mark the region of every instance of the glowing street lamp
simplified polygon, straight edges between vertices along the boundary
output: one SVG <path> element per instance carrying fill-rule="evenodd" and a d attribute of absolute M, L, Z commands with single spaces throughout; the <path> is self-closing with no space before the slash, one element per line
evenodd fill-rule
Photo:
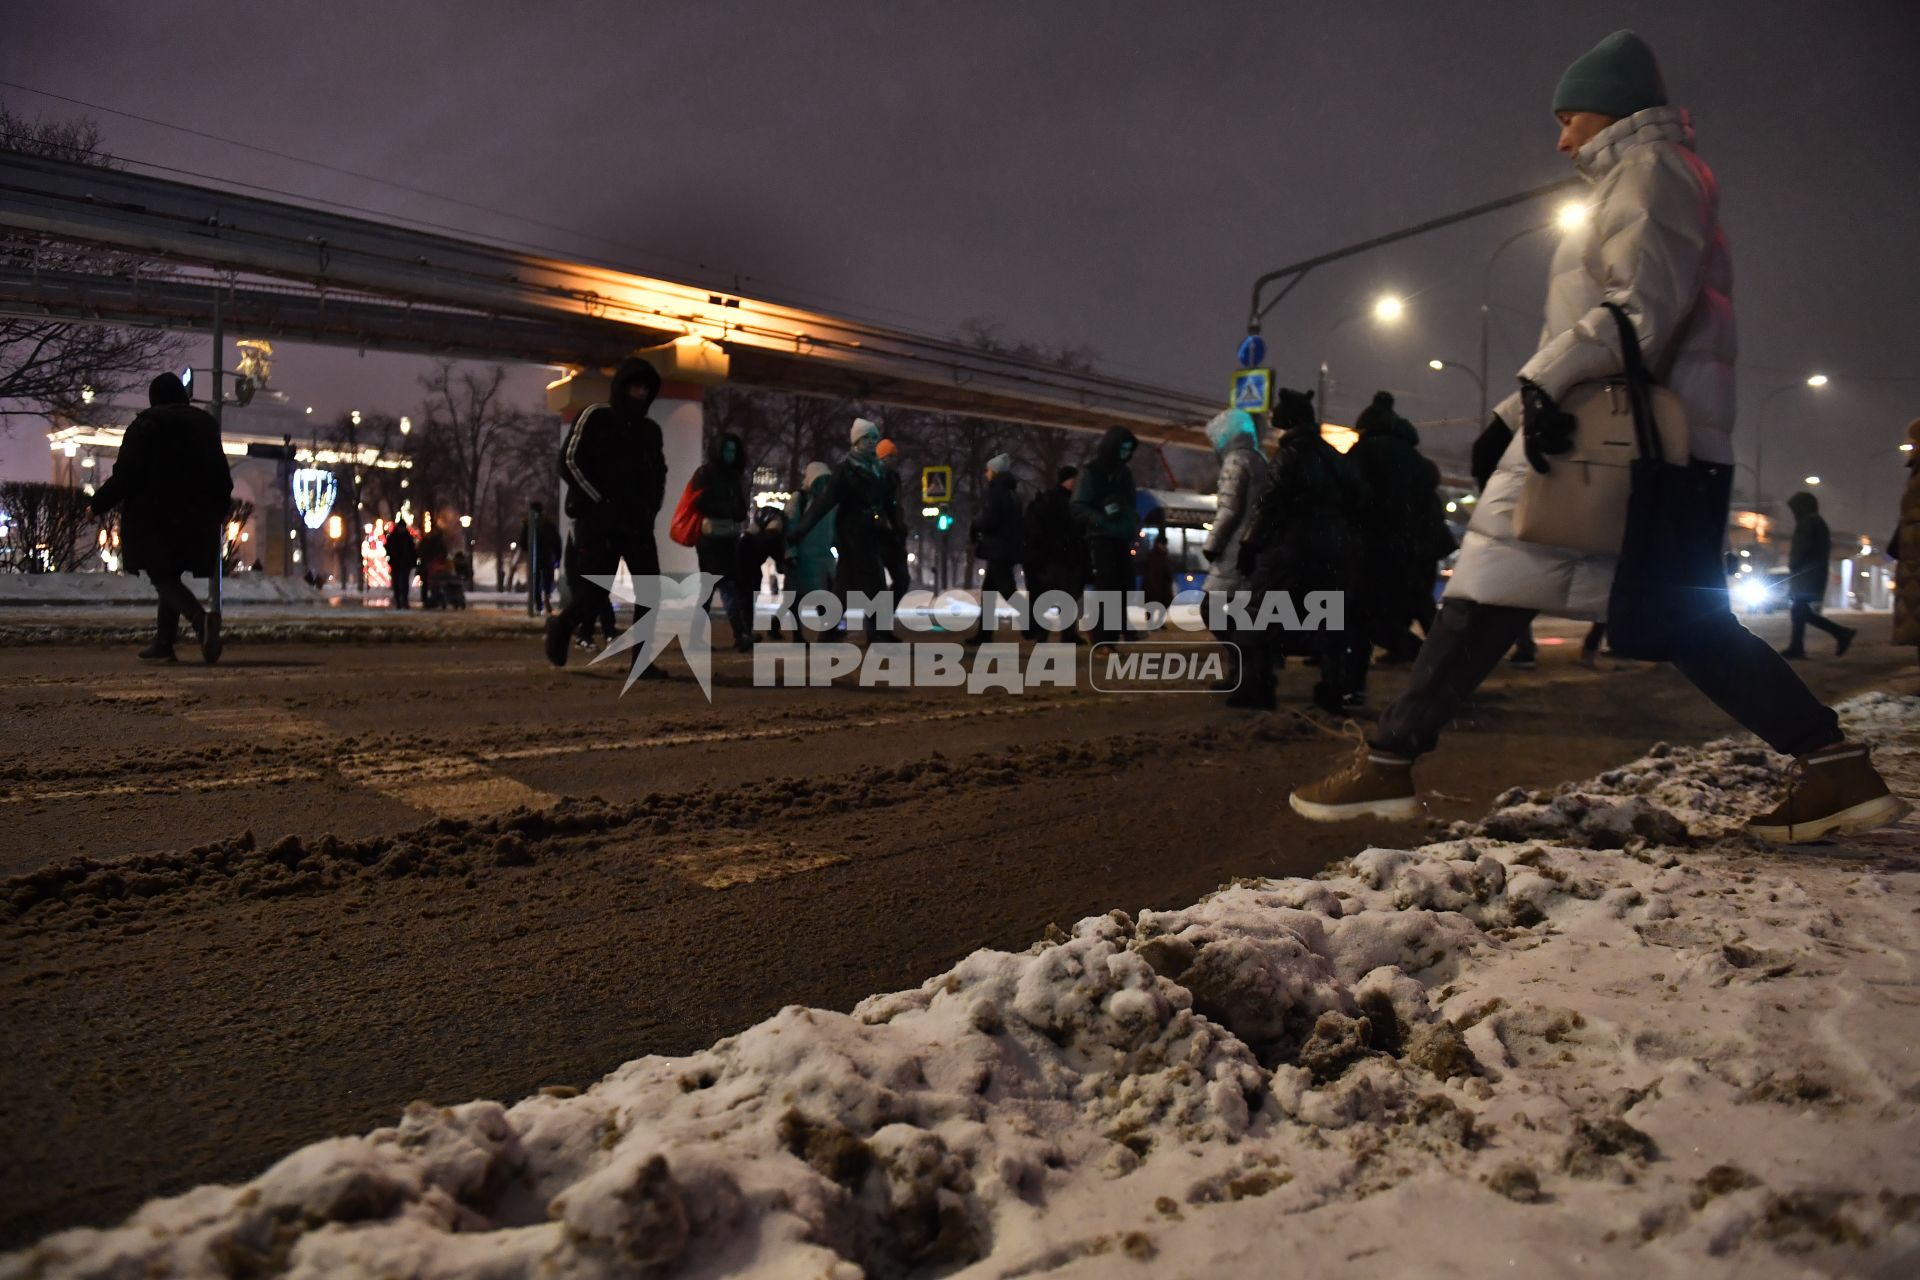
<path fill-rule="evenodd" d="M 403 415 L 399 420 L 399 429 L 402 435 L 408 435 L 412 428 L 410 417 Z"/>
<path fill-rule="evenodd" d="M 1368 310 L 1353 312 L 1343 316 L 1328 328 L 1322 338 L 1321 345 L 1323 352 L 1327 350 L 1333 336 L 1350 321 L 1369 315 L 1378 323 L 1392 325 L 1403 317 L 1406 308 L 1403 300 L 1395 294 L 1388 293 L 1378 296 Z M 1324 419 L 1327 411 L 1326 407 L 1329 370 L 1324 354 L 1320 363 L 1315 402 L 1316 412 Z"/>
<path fill-rule="evenodd" d="M 84 385 L 81 390 L 81 397 L 83 404 L 91 405 L 94 401 L 95 397 L 95 389 L 90 385 Z"/>
<path fill-rule="evenodd" d="M 464 514 L 459 517 L 459 524 L 463 529 L 467 529 L 471 527 L 472 521 L 471 515 Z"/>
<path fill-rule="evenodd" d="M 362 419 L 362 414 L 358 409 L 350 411 L 350 421 L 352 425 L 357 426 L 361 425 Z"/>
<path fill-rule="evenodd" d="M 1764 446 L 1767 411 L 1773 401 L 1781 394 L 1798 389 L 1801 385 L 1816 390 L 1824 389 L 1831 383 L 1827 375 L 1817 372 L 1808 376 L 1802 384 L 1783 384 L 1774 388 L 1763 397 L 1755 416 L 1755 460 L 1753 469 L 1755 486 L 1755 506 L 1762 506 L 1766 500 L 1763 482 Z"/>
<path fill-rule="evenodd" d="M 1820 477 L 1816 475 L 1804 476 L 1804 483 L 1810 486 L 1818 486 L 1821 482 Z"/>

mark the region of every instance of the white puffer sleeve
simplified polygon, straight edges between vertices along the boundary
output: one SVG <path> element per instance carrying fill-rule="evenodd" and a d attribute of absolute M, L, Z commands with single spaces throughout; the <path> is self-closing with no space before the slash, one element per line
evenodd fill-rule
<path fill-rule="evenodd" d="M 1596 209 L 1595 243 L 1589 263 L 1607 300 L 1623 307 L 1633 321 L 1649 366 L 1657 367 L 1693 309 L 1700 293 L 1702 268 L 1714 233 L 1713 193 L 1683 148 L 1671 144 L 1635 147 L 1623 157 Z M 1622 372 L 1623 365 L 1616 322 L 1602 305 L 1588 310 L 1571 328 L 1549 339 L 1521 370 L 1519 377 L 1534 382 L 1557 400 L 1576 384 Z"/>

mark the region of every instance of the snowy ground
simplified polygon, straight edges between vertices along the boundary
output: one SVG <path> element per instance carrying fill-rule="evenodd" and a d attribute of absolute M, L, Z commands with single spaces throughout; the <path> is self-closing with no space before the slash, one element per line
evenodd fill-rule
<path fill-rule="evenodd" d="M 552 1089 L 517 1104 L 416 1105 L 393 1127 L 304 1147 L 252 1182 L 152 1202 L 116 1230 L 68 1232 L 0 1262 L 0 1275 L 819 1276 L 1201 1276 L 1306 1275 L 1911 1276 L 1920 1262 L 1920 825 L 1836 845 L 1763 852 L 1735 828 L 1781 778 L 1776 757 L 1730 740 L 1697 750 L 1665 749 L 1555 795 L 1508 794 L 1487 819 L 1416 850 L 1370 849 L 1311 880 L 1240 882 L 1185 910 L 1092 918 L 1019 954 L 981 951 L 916 990 L 868 998 L 850 1016 L 794 1007 L 695 1056 L 633 1060 L 584 1092 Z M 1870 695 L 1845 710 L 1902 793 L 1920 794 L 1920 699 Z"/>

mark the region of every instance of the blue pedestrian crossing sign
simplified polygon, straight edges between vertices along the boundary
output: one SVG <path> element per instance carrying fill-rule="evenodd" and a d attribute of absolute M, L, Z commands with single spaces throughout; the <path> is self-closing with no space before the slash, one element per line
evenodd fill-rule
<path fill-rule="evenodd" d="M 1231 401 L 1232 408 L 1250 413 L 1261 414 L 1270 412 L 1272 404 L 1273 370 L 1266 368 L 1241 369 L 1234 374 Z"/>

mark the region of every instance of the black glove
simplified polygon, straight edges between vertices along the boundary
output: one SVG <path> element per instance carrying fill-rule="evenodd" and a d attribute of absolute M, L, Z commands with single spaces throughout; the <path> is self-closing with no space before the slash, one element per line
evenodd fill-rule
<path fill-rule="evenodd" d="M 1220 554 L 1217 550 L 1209 548 L 1203 548 L 1202 553 L 1203 557 L 1207 564 L 1212 565 L 1218 561 Z"/>
<path fill-rule="evenodd" d="M 1547 456 L 1568 453 L 1572 448 L 1577 419 L 1560 408 L 1551 396 L 1534 383 L 1522 381 L 1522 390 L 1524 451 L 1528 461 L 1536 471 L 1543 474 L 1549 471 Z"/>
<path fill-rule="evenodd" d="M 1470 470 L 1477 488 L 1484 491 L 1512 439 L 1512 428 L 1496 413 L 1471 446 Z"/>

